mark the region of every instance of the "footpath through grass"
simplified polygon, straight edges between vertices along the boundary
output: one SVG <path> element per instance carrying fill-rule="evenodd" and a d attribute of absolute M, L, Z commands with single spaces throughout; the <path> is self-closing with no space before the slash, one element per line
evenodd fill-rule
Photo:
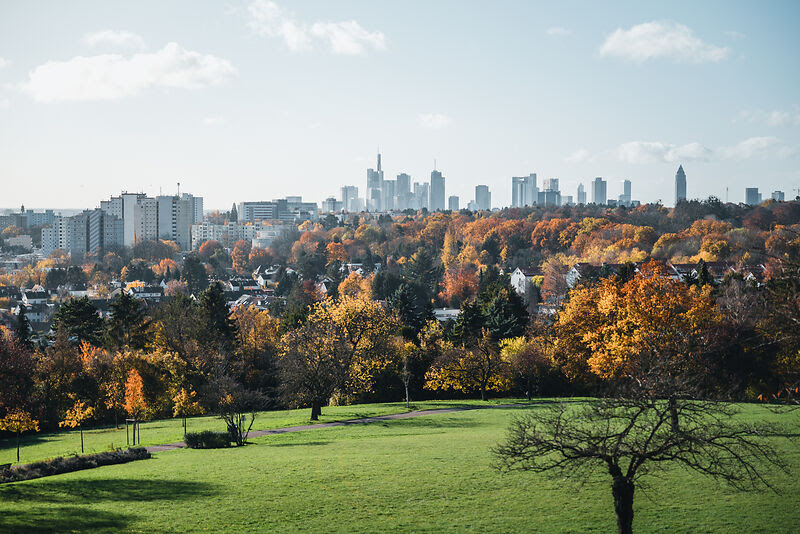
<path fill-rule="evenodd" d="M 522 408 L 477 410 L 260 437 L 247 447 L 217 450 L 178 450 L 155 454 L 154 459 L 0 486 L 0 532 L 299 532 L 587 532 L 604 533 L 616 531 L 608 477 L 601 475 L 581 485 L 525 473 L 500 474 L 491 467 L 490 448 L 503 438 L 510 420 L 541 407 L 534 405 Z M 651 480 L 650 489 L 636 493 L 634 528 L 636 532 L 691 533 L 704 532 L 795 533 L 800 522 L 800 488 L 794 477 L 770 472 L 768 476 L 782 494 L 767 492 L 741 493 L 676 467 Z M 744 418 L 782 420 L 796 433 L 800 427 L 800 412 L 778 416 L 759 406 L 746 406 Z M 800 470 L 800 453 L 783 439 L 775 442 L 797 475 Z"/>
<path fill-rule="evenodd" d="M 407 412 L 405 402 L 325 407 L 319 421 L 310 421 L 310 408 L 259 412 L 252 430 L 259 430 L 337 421 Z M 28 463 L 53 457 L 80 454 L 80 433 L 76 430 L 22 435 L 20 442 L 20 463 Z M 167 444 L 183 440 L 182 418 L 157 420 L 141 423 L 141 444 L 145 446 Z M 113 426 L 84 429 L 84 449 L 86 454 L 107 451 L 113 448 L 127 446 L 125 425 L 118 429 Z M 218 416 L 209 415 L 188 418 L 187 430 L 191 432 L 206 430 L 225 431 L 225 424 Z M 461 401 L 424 401 L 411 404 L 411 410 L 485 404 L 480 401 L 465 400 Z M 0 440 L 0 464 L 16 462 L 16 440 L 12 439 Z M 497 399 L 488 402 L 494 404 L 517 402 L 521 399 Z"/>

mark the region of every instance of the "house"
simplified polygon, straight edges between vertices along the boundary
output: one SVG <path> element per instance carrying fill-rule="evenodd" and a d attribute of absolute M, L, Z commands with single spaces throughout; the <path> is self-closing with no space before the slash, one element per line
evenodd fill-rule
<path fill-rule="evenodd" d="M 458 317 L 461 309 L 455 308 L 434 308 L 433 312 L 436 319 L 441 322 L 445 322 L 449 320 L 455 321 Z"/>
<path fill-rule="evenodd" d="M 538 270 L 526 267 L 517 267 L 512 273 L 510 277 L 510 283 L 517 293 L 525 299 L 528 295 L 532 284 L 531 278 L 541 274 Z"/>
<path fill-rule="evenodd" d="M 578 262 L 565 275 L 566 282 L 568 289 L 573 289 L 581 279 L 590 279 L 595 277 L 599 271 L 599 268 L 587 262 Z"/>
<path fill-rule="evenodd" d="M 7 299 L 12 302 L 19 302 L 22 298 L 22 294 L 19 288 L 14 286 L 0 286 L 0 298 Z"/>
<path fill-rule="evenodd" d="M 31 306 L 41 304 L 46 304 L 49 296 L 48 291 L 36 284 L 32 289 L 24 291 L 22 295 L 22 302 L 27 306 Z"/>
<path fill-rule="evenodd" d="M 258 290 L 261 288 L 260 283 L 252 278 L 236 277 L 237 278 L 232 278 L 226 282 L 227 289 L 236 292 L 242 292 Z"/>
<path fill-rule="evenodd" d="M 146 300 L 159 301 L 163 296 L 163 289 L 158 285 L 145 285 L 143 286 L 138 286 L 130 287 L 127 291 L 128 294 L 136 298 Z"/>

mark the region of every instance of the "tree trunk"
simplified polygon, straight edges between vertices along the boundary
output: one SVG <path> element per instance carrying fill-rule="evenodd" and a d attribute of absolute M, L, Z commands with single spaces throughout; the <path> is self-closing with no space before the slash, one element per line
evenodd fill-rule
<path fill-rule="evenodd" d="M 404 381 L 405 390 L 406 408 L 408 409 L 410 405 L 409 389 L 408 385 L 408 381 Z"/>
<path fill-rule="evenodd" d="M 20 459 L 19 450 L 20 452 L 20 433 L 21 432 L 17 431 L 16 442 L 17 447 L 16 448 L 16 455 L 17 463 L 19 463 Z"/>
<path fill-rule="evenodd" d="M 310 420 L 314 421 L 318 420 L 321 413 L 321 403 L 317 399 L 313 399 L 312 404 L 311 415 Z"/>
<path fill-rule="evenodd" d="M 612 491 L 618 527 L 618 534 L 632 534 L 632 523 L 634 515 L 633 507 L 634 489 L 634 483 L 620 474 L 613 477 L 612 487 Z"/>
<path fill-rule="evenodd" d="M 187 422 L 186 417 L 184 414 L 183 419 L 184 435 L 186 435 L 187 431 Z"/>
<path fill-rule="evenodd" d="M 79 425 L 79 428 L 81 440 L 81 449 L 82 455 L 84 452 L 84 442 L 82 429 L 82 425 Z"/>
<path fill-rule="evenodd" d="M 532 398 L 532 379 L 530 375 L 528 375 L 527 382 L 527 389 L 526 394 L 528 402 L 530 402 Z"/>
<path fill-rule="evenodd" d="M 668 400 L 668 406 L 670 414 L 670 420 L 671 428 L 674 433 L 679 433 L 679 422 L 677 408 L 677 402 L 675 397 L 671 396 Z"/>

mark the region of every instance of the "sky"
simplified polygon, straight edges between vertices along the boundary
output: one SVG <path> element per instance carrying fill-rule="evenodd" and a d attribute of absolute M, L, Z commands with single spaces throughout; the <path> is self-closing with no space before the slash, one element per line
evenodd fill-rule
<path fill-rule="evenodd" d="M 386 179 L 407 171 L 415 181 L 427 181 L 435 162 L 446 178 L 446 195 L 459 195 L 462 207 L 474 197 L 474 185 L 489 185 L 494 207 L 511 203 L 511 177 L 536 173 L 539 179 L 559 177 L 562 195 L 574 195 L 578 184 L 603 176 L 611 199 L 622 193 L 622 179 L 631 179 L 633 199 L 672 205 L 677 165 L 686 169 L 688 197 L 744 201 L 744 187 L 758 186 L 766 199 L 776 189 L 794 198 L 800 177 L 800 1 L 535 2 L 531 1 L 266 1 L 5 1 L 0 4 L 0 207 L 91 208 L 122 190 L 169 194 L 178 190 L 205 197 L 205 208 L 227 209 L 234 202 L 298 195 L 315 202 L 338 194 L 341 185 L 356 185 L 363 197 L 367 172 L 380 148 Z"/>

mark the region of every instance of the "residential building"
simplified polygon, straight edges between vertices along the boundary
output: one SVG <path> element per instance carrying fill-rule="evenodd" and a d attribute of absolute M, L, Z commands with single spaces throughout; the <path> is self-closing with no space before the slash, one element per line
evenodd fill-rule
<path fill-rule="evenodd" d="M 783 191 L 782 191 L 777 190 L 772 192 L 771 197 L 772 199 L 776 201 L 783 202 L 785 199 L 785 195 Z"/>
<path fill-rule="evenodd" d="M 599 205 L 607 205 L 607 182 L 600 177 L 596 177 L 592 183 L 592 203 Z"/>
<path fill-rule="evenodd" d="M 174 241 L 181 250 L 191 250 L 191 225 L 195 223 L 196 207 L 190 195 L 181 196 L 156 196 L 157 211 L 158 239 Z"/>
<path fill-rule="evenodd" d="M 288 222 L 301 222 L 307 220 L 316 221 L 318 217 L 318 205 L 314 202 L 303 202 L 301 196 L 289 196 L 283 199 L 275 199 L 271 201 L 242 202 L 237 205 L 238 218 L 239 222 L 248 222 L 253 223 L 268 220 L 280 220 Z"/>
<path fill-rule="evenodd" d="M 226 224 L 215 224 L 204 220 L 203 222 L 192 225 L 191 230 L 191 245 L 194 250 L 199 249 L 200 245 L 206 241 L 211 240 L 218 240 L 224 248 L 232 249 L 237 241 L 241 240 L 252 241 L 257 238 L 262 225 L 257 225 L 245 222 L 229 222 Z"/>
<path fill-rule="evenodd" d="M 449 196 L 448 199 L 448 210 L 452 211 L 454 212 L 459 210 L 459 197 L 457 196 Z"/>
<path fill-rule="evenodd" d="M 686 181 L 686 176 L 681 164 L 675 176 L 675 202 L 676 206 L 681 200 L 686 200 L 687 196 Z"/>
<path fill-rule="evenodd" d="M 757 205 L 761 204 L 762 200 L 762 196 L 758 188 L 745 188 L 745 204 L 752 205 Z"/>
<path fill-rule="evenodd" d="M 491 210 L 491 193 L 487 185 L 477 185 L 475 188 L 475 202 L 479 210 Z"/>
<path fill-rule="evenodd" d="M 107 250 L 124 245 L 124 222 L 117 217 L 98 208 L 93 210 L 86 210 L 81 213 L 71 217 L 56 217 L 51 226 L 42 229 L 42 253 L 48 255 L 58 248 L 69 252 L 71 256 L 76 257 L 89 253 L 93 253 L 102 256 Z"/>
<path fill-rule="evenodd" d="M 5 239 L 5 245 L 11 247 L 19 247 L 27 251 L 32 251 L 33 247 L 32 238 L 30 235 L 18 235 L 20 236 L 10 237 Z"/>
<path fill-rule="evenodd" d="M 431 171 L 430 186 L 430 192 L 429 209 L 433 211 L 443 211 L 445 208 L 445 178 L 440 171 L 436 170 Z"/>
<path fill-rule="evenodd" d="M 143 240 L 153 240 L 158 239 L 158 213 L 157 200 L 147 196 L 143 193 L 130 193 L 124 192 L 118 197 L 112 197 L 106 201 L 101 201 L 101 210 L 110 215 L 114 216 L 123 221 L 123 245 L 131 247 Z"/>

